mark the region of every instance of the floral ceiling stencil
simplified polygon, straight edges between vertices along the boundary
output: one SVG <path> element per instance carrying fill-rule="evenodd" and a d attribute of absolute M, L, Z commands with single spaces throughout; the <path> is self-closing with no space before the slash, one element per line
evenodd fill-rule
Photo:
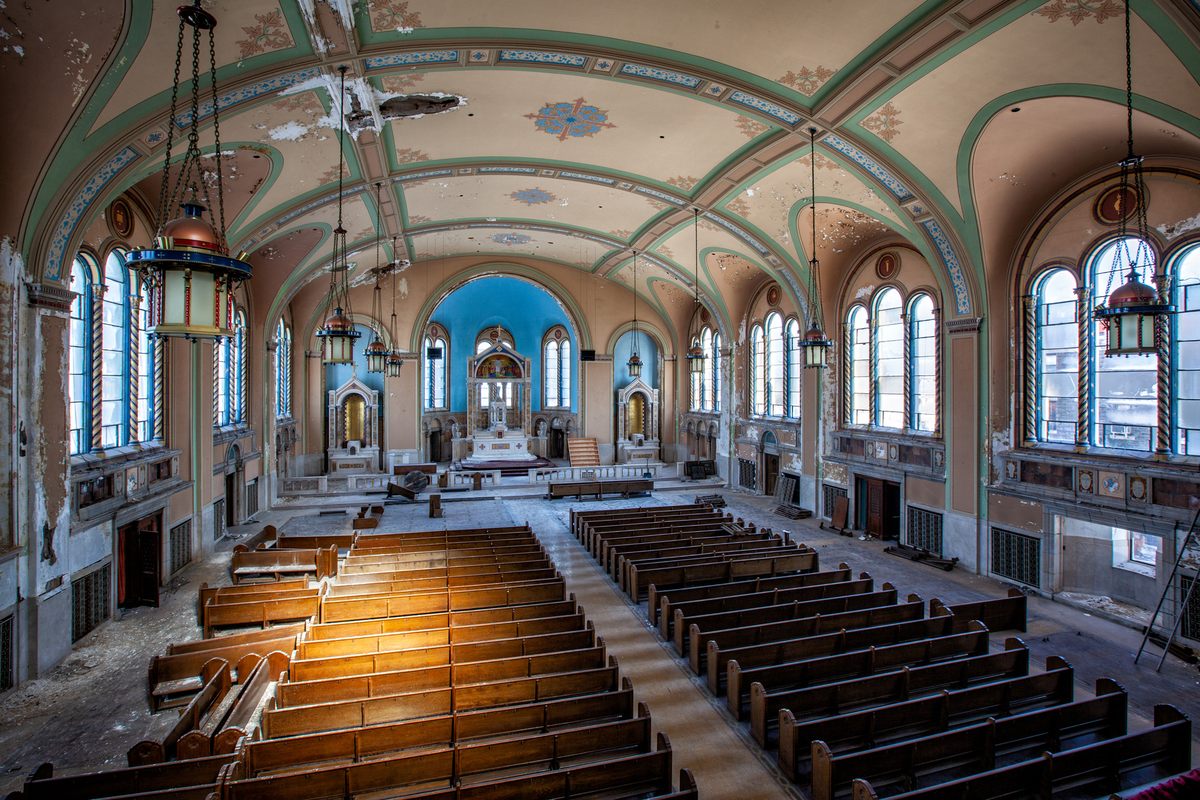
<path fill-rule="evenodd" d="M 679 175 L 667 179 L 667 183 L 684 191 L 689 191 L 698 183 L 698 179 L 689 175 L 688 176 Z"/>
<path fill-rule="evenodd" d="M 423 26 L 420 13 L 408 10 L 410 3 L 406 0 L 370 0 L 369 5 L 371 24 L 373 31 L 380 32 L 394 30 L 404 33 Z"/>
<path fill-rule="evenodd" d="M 381 77 L 381 85 L 386 92 L 394 94 L 403 94 L 416 90 L 426 77 L 423 73 L 405 73 L 401 74 L 389 75 Z"/>
<path fill-rule="evenodd" d="M 903 124 L 900 118 L 901 112 L 890 101 L 867 117 L 861 122 L 864 128 L 874 133 L 889 144 L 899 133 L 899 126 Z"/>
<path fill-rule="evenodd" d="M 530 206 L 550 203 L 557 199 L 556 195 L 550 192 L 537 187 L 512 192 L 509 196 L 516 202 Z"/>
<path fill-rule="evenodd" d="M 397 163 L 402 164 L 413 163 L 430 160 L 430 156 L 424 151 L 414 148 L 398 148 L 395 155 Z"/>
<path fill-rule="evenodd" d="M 607 111 L 588 104 L 583 97 L 570 101 L 544 104 L 542 108 L 535 113 L 525 114 L 526 118 L 533 120 L 536 128 L 541 131 L 554 136 L 561 142 L 571 138 L 591 137 L 607 128 L 616 128 L 616 125 L 608 122 Z"/>
<path fill-rule="evenodd" d="M 736 119 L 736 124 L 740 132 L 749 139 L 752 139 L 768 130 L 769 126 L 749 117 L 739 115 Z"/>
<path fill-rule="evenodd" d="M 789 71 L 779 78 L 778 82 L 795 89 L 806 95 L 813 95 L 835 74 L 835 70 L 819 65 L 811 68 L 803 65 L 797 72 Z"/>
<path fill-rule="evenodd" d="M 294 46 L 294 42 L 283 18 L 281 10 L 277 10 L 264 14 L 255 14 L 256 25 L 241 27 L 245 38 L 237 40 L 241 58 L 286 48 Z"/>
<path fill-rule="evenodd" d="M 533 239 L 529 235 L 510 232 L 495 233 L 490 237 L 493 241 L 501 245 L 510 247 L 522 245 L 529 243 Z"/>
<path fill-rule="evenodd" d="M 1053 0 L 1033 12 L 1044 17 L 1051 22 L 1056 22 L 1064 18 L 1069 19 L 1074 26 L 1088 19 L 1094 19 L 1098 23 L 1102 24 L 1108 19 L 1123 15 L 1123 5 L 1116 0 Z"/>

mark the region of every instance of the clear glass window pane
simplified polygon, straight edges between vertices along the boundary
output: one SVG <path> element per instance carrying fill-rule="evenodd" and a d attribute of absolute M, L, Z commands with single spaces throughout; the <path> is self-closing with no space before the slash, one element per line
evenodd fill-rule
<path fill-rule="evenodd" d="M 1196 449 L 1200 449 L 1200 247 L 1193 247 L 1182 255 L 1176 265 L 1175 283 L 1177 313 L 1174 320 L 1174 329 L 1176 345 L 1175 362 L 1176 419 L 1175 428 L 1175 448 L 1182 454 L 1194 455 Z"/>
<path fill-rule="evenodd" d="M 801 377 L 802 373 L 800 339 L 799 321 L 791 319 L 787 322 L 785 339 L 787 374 L 787 387 L 786 416 L 795 419 L 799 419 L 801 414 Z"/>
<path fill-rule="evenodd" d="M 102 446 L 109 447 L 126 444 L 128 378 L 128 273 L 125 267 L 123 253 L 114 250 L 106 259 L 104 283 L 105 289 L 102 305 L 101 358 L 101 386 Z"/>
<path fill-rule="evenodd" d="M 783 320 L 779 314 L 772 312 L 766 318 L 766 395 L 767 408 L 765 413 L 770 416 L 781 416 L 784 410 L 783 405 L 785 391 L 783 341 Z"/>
<path fill-rule="evenodd" d="M 850 384 L 849 390 L 850 404 L 848 415 L 850 424 L 859 425 L 869 424 L 869 393 L 870 369 L 869 365 L 870 341 L 866 310 L 861 306 L 855 306 L 850 312 L 847 319 L 848 335 L 850 344 L 847 367 L 847 379 Z"/>
<path fill-rule="evenodd" d="M 757 325 L 752 329 L 751 340 L 751 356 L 750 360 L 751 376 L 751 405 L 753 414 L 762 415 L 766 413 L 766 388 L 767 380 L 764 367 L 765 347 L 763 328 Z"/>
<path fill-rule="evenodd" d="M 884 290 L 876 299 L 874 319 L 876 386 L 876 424 L 885 427 L 903 427 L 903 341 L 904 333 L 901 309 L 902 303 L 899 292 L 890 288 Z"/>
<path fill-rule="evenodd" d="M 91 432 L 88 393 L 90 387 L 91 361 L 88 345 L 91 297 L 88 287 L 86 274 L 87 266 L 80 258 L 76 258 L 72 268 L 69 289 L 76 294 L 71 303 L 69 329 L 69 368 L 68 391 L 69 415 L 69 448 L 71 454 L 83 453 L 89 449 Z"/>

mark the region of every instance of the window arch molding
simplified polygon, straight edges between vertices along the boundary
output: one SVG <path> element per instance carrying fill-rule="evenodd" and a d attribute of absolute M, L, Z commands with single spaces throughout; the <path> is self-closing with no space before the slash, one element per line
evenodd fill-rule
<path fill-rule="evenodd" d="M 436 322 L 427 327 L 421 341 L 422 393 L 422 406 L 425 411 L 449 410 L 447 366 L 450 358 L 450 336 L 448 331 Z"/>
<path fill-rule="evenodd" d="M 784 299 L 783 287 L 769 280 L 753 295 L 745 320 L 748 338 L 746 370 L 750 416 L 792 421 L 800 420 L 802 383 L 800 376 L 803 362 L 798 343 L 804 326 L 798 313 L 788 309 Z"/>
<path fill-rule="evenodd" d="M 841 420 L 844 426 L 898 431 L 907 434 L 940 437 L 942 413 L 942 346 L 941 293 L 937 287 L 922 284 L 911 288 L 895 279 L 879 283 L 867 297 L 854 300 L 842 311 Z M 870 255 L 863 263 L 872 262 Z"/>

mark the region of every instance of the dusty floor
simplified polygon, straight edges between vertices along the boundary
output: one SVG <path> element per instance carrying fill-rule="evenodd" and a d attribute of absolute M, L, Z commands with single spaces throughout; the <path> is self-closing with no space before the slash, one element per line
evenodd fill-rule
<path fill-rule="evenodd" d="M 46 676 L 23 685 L 0 699 L 0 796 L 20 787 L 27 773 L 49 760 L 60 774 L 124 765 L 126 750 L 144 738 L 159 737 L 172 723 L 173 711 L 150 715 L 146 698 L 146 669 L 151 655 L 162 652 L 168 642 L 197 638 L 196 591 L 202 582 L 227 584 L 228 549 L 235 542 L 226 540 L 221 552 L 184 570 L 163 592 L 160 609 L 131 609 L 84 640 L 63 664 Z M 671 736 L 677 766 L 693 767 L 705 797 L 782 797 L 795 794 L 736 722 L 646 625 L 644 610 L 633 607 L 565 528 L 570 508 L 600 508 L 596 502 L 545 501 L 528 497 L 447 503 L 444 519 L 428 520 L 425 506 L 389 506 L 379 531 L 456 528 L 504 522 L 531 524 L 634 686 L 639 700 L 648 702 L 656 725 Z M 1039 668 L 1048 654 L 1063 655 L 1074 665 L 1081 697 L 1103 676 L 1115 678 L 1130 691 L 1131 727 L 1147 725 L 1155 702 L 1173 702 L 1194 719 L 1200 719 L 1200 669 L 1170 658 L 1160 674 L 1152 669 L 1157 657 L 1135 667 L 1131 660 L 1141 638 L 1135 631 L 1079 609 L 1040 598 L 1029 599 L 1030 628 L 1024 637 Z M 772 500 L 725 490 L 730 512 L 776 530 L 786 529 L 818 550 L 825 568 L 844 560 L 856 571 L 868 571 L 879 581 L 891 581 L 902 592 L 951 602 L 1003 595 L 1003 584 L 959 570 L 946 573 L 884 554 L 882 544 L 843 537 L 818 529 L 812 521 L 792 521 L 771 514 Z M 348 519 L 290 509 L 261 516 L 252 531 L 269 522 L 299 533 L 348 526 Z M 663 492 L 648 500 L 604 501 L 604 508 L 691 501 L 689 492 Z M 1196 729 L 1195 761 L 1200 763 L 1200 728 Z"/>

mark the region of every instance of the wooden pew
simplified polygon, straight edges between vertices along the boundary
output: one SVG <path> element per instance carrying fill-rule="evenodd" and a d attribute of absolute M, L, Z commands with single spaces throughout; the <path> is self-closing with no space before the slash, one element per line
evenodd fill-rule
<path fill-rule="evenodd" d="M 332 545 L 327 548 L 288 550 L 273 549 L 264 551 L 236 552 L 231 556 L 230 571 L 232 580 L 236 585 L 245 581 L 268 579 L 276 581 L 284 578 L 312 573 L 316 579 L 337 574 L 337 547 Z"/>
<path fill-rule="evenodd" d="M 519 572 L 494 571 L 461 576 L 414 578 L 387 580 L 358 584 L 331 585 L 326 596 L 331 600 L 405 593 L 412 595 L 428 594 L 433 595 L 450 590 L 504 586 L 511 587 L 552 581 L 559 577 L 557 570 L 552 565 L 535 569 L 526 569 Z"/>
<path fill-rule="evenodd" d="M 728 663 L 727 691 L 750 684 L 751 733 L 764 748 L 771 743 L 769 733 L 780 723 L 852 710 L 863 707 L 904 701 L 922 693 L 947 688 L 959 688 L 983 682 L 1025 675 L 1029 672 L 1029 653 L 1021 639 L 1008 638 L 1004 651 L 989 653 L 987 628 L 978 622 L 976 631 L 879 647 L 811 659 L 795 664 L 788 688 L 766 688 L 761 682 L 746 679 L 752 672 L 738 670 L 736 659 Z M 785 746 L 780 729 L 780 750 Z M 739 692 L 739 712 L 744 701 Z"/>
<path fill-rule="evenodd" d="M 255 624 L 265 629 L 273 623 L 306 620 L 317 615 L 321 606 L 320 589 L 314 589 L 311 595 L 281 599 L 271 599 L 221 604 L 215 604 L 211 601 L 203 608 L 203 636 L 208 639 L 216 628 L 243 626 Z"/>
<path fill-rule="evenodd" d="M 956 618 L 964 620 L 976 619 L 982 621 L 992 630 L 1018 630 L 1024 632 L 1026 628 L 1027 610 L 1027 596 L 1018 589 L 1010 588 L 1005 598 L 994 599 L 962 603 L 946 606 L 936 598 L 930 599 L 930 616 L 941 614 L 943 609 L 953 614 Z"/>
<path fill-rule="evenodd" d="M 211 739 L 211 749 L 214 754 L 233 753 L 242 737 L 257 736 L 262 709 L 270 700 L 270 686 L 289 669 L 290 658 L 286 654 L 274 652 L 262 659 L 254 670 L 220 729 Z"/>
<path fill-rule="evenodd" d="M 1154 728 L 1059 752 L 1043 752 L 1039 757 L 932 786 L 892 795 L 892 800 L 999 800 L 1017 797 L 1048 798 L 1060 791 L 1073 790 L 1079 795 L 1092 797 L 1148 784 L 1191 768 L 1191 723 L 1189 718 L 1174 706 L 1161 704 L 1154 707 Z M 867 779 L 856 779 L 853 783 L 853 800 L 877 800 L 880 796 Z"/>
<path fill-rule="evenodd" d="M 518 585 L 495 585 L 473 586 L 442 589 L 435 592 L 404 592 L 356 597 L 328 597 L 321 607 L 321 622 L 331 622 L 380 618 L 407 614 L 476 609 L 504 605 L 516 605 L 560 600 L 566 597 L 565 584 L 561 576 L 550 579 L 528 582 Z"/>
<path fill-rule="evenodd" d="M 207 639 L 185 645 L 172 645 L 171 650 L 188 647 L 180 651 L 152 657 L 148 671 L 149 698 L 152 711 L 184 704 L 202 688 L 201 670 L 204 664 L 214 658 L 224 659 L 232 665 L 233 679 L 239 683 L 245 680 L 261 658 L 273 651 L 292 652 L 303 624 L 297 624 L 215 639 Z M 204 649 L 192 649 L 190 645 L 210 645 Z"/>
<path fill-rule="evenodd" d="M 232 754 L 211 757 L 55 777 L 52 763 L 44 763 L 33 772 L 20 791 L 12 793 L 8 797 L 18 796 L 26 800 L 90 800 L 94 798 L 141 795 L 167 797 L 173 800 L 203 800 L 216 790 L 219 772 L 233 761 Z"/>
<path fill-rule="evenodd" d="M 306 633 L 306 640 L 311 641 L 381 634 L 424 629 L 511 621 L 575 613 L 579 609 L 573 594 L 567 599 L 534 604 L 488 608 L 471 610 L 399 616 L 382 619 L 329 623 L 319 623 L 309 626 Z"/>
<path fill-rule="evenodd" d="M 743 537 L 720 536 L 694 544 L 635 550 L 624 554 L 618 553 L 613 556 L 610 573 L 623 590 L 627 585 L 629 570 L 635 566 L 642 571 L 664 566 L 669 567 L 710 561 L 715 558 L 749 558 L 757 555 L 769 556 L 797 551 L 805 552 L 810 550 L 803 546 L 787 546 L 780 538 L 756 534 Z"/>
<path fill-rule="evenodd" d="M 957 631 L 954 618 L 949 615 L 935 618 L 910 620 L 859 628 L 845 628 L 804 637 L 722 650 L 714 642 L 707 650 L 706 668 L 709 688 L 715 695 L 721 691 L 728 674 L 728 662 L 735 660 L 746 669 L 874 648 L 906 642 L 941 639 Z"/>
<path fill-rule="evenodd" d="M 510 679 L 481 685 L 450 687 L 355 700 L 280 709 L 268 706 L 263 715 L 264 736 L 273 738 L 444 714 L 455 711 L 470 710 L 596 693 L 615 689 L 619 683 L 619 674 L 615 659 L 611 658 L 608 667 L 569 674 Z"/>
<path fill-rule="evenodd" d="M 355 531 L 346 533 L 335 533 L 292 535 L 286 534 L 280 535 L 277 540 L 277 547 L 284 549 L 311 549 L 326 548 L 332 545 L 337 547 L 339 551 L 352 548 L 356 535 Z"/>
<path fill-rule="evenodd" d="M 641 516 L 600 524 L 586 524 L 580 529 L 579 538 L 592 555 L 599 558 L 605 543 L 613 544 L 628 543 L 644 536 L 679 534 L 685 532 L 725 531 L 728 521 L 718 514 L 707 512 L 690 512 L 667 517 L 649 518 Z"/>
<path fill-rule="evenodd" d="M 921 620 L 924 614 L 924 603 L 917 595 L 909 594 L 906 602 L 876 608 L 757 624 L 750 623 L 723 629 L 701 630 L 694 624 L 688 634 L 690 666 L 698 675 L 703 673 L 712 653 L 740 650 L 753 646 L 780 642 L 801 641 L 795 648 L 797 655 L 803 651 L 803 640 L 825 633 L 863 628 L 873 628 L 898 622 Z M 723 675 L 727 661 L 730 656 L 726 654 L 719 662 L 714 662 L 716 670 Z M 785 660 L 796 660 L 783 652 L 770 663 L 781 663 Z M 738 659 L 745 666 L 759 666 L 765 662 Z M 812 655 L 822 654 L 814 651 Z"/>
<path fill-rule="evenodd" d="M 218 587 L 211 587 L 206 583 L 202 583 L 198 592 L 197 619 L 198 623 L 202 624 L 203 618 L 203 608 L 211 599 L 219 602 L 236 602 L 240 600 L 260 598 L 267 594 L 274 594 L 296 590 L 303 590 L 308 588 L 308 578 L 298 578 L 286 579 L 272 583 L 259 583 L 236 586 Z"/>
<path fill-rule="evenodd" d="M 688 616 L 680 609 L 675 609 L 674 644 L 680 655 L 688 654 L 689 630 L 717 630 L 784 620 L 877 608 L 896 604 L 898 599 L 896 588 L 887 582 L 879 591 L 850 594 L 806 600 L 777 598 L 775 593 L 763 593 L 755 597 L 759 604 L 752 601 L 733 603 L 729 610 L 704 613 Z M 802 592 L 813 587 L 806 587 L 796 591 Z"/>
<path fill-rule="evenodd" d="M 984 721 L 990 716 L 1003 717 L 1021 711 L 1070 703 L 1074 698 L 1074 674 L 1069 664 L 1056 656 L 1047 658 L 1047 672 L 1020 676 L 954 690 L 948 690 L 911 700 L 797 722 L 786 708 L 780 715 L 780 767 L 790 779 L 800 782 L 807 781 L 811 762 L 811 742 L 821 740 L 835 754 L 866 749 L 902 739 L 927 736 L 952 728 Z"/>
<path fill-rule="evenodd" d="M 612 479 L 589 481 L 556 481 L 548 484 L 546 498 L 550 500 L 573 496 L 580 501 L 585 494 L 600 499 L 605 495 L 615 494 L 627 498 L 634 494 L 648 494 L 653 491 L 654 483 L 652 479 L 642 479 Z"/>
<path fill-rule="evenodd" d="M 478 710 L 393 723 L 366 726 L 353 729 L 247 742 L 240 750 L 235 778 L 239 780 L 309 764 L 367 759 L 388 754 L 407 747 L 426 746 L 455 739 L 460 742 L 487 737 L 537 731 L 544 732 L 581 723 L 631 719 L 635 712 L 632 683 L 622 678 L 622 688 L 614 691 L 506 707 Z"/>
<path fill-rule="evenodd" d="M 814 551 L 794 551 L 784 555 L 720 558 L 679 566 L 661 566 L 640 571 L 636 565 L 629 566 L 626 591 L 635 601 L 641 599 L 651 584 L 663 589 L 765 576 L 796 572 L 816 572 L 819 568 L 818 554 Z"/>
<path fill-rule="evenodd" d="M 667 590 L 658 588 L 654 583 L 648 587 L 647 615 L 652 624 L 658 624 L 665 638 L 670 638 L 673 621 L 673 608 L 677 603 L 697 602 L 743 594 L 845 582 L 852 580 L 850 568 L 843 561 L 837 569 L 821 572 L 787 574 L 776 577 L 756 577 L 743 580 Z M 860 574 L 860 579 L 869 580 L 870 576 L 865 572 Z"/>
<path fill-rule="evenodd" d="M 136 744 L 127 751 L 127 766 L 135 767 L 161 763 L 176 757 L 176 745 L 184 735 L 198 727 L 209 710 L 219 705 L 232 685 L 229 662 L 222 659 L 211 659 L 203 666 L 201 674 L 203 686 L 182 711 L 179 718 L 161 742 L 154 740 L 144 740 Z"/>
<path fill-rule="evenodd" d="M 1126 735 L 1127 695 L 1115 681 L 1101 677 L 1097 682 L 1096 698 L 995 719 L 893 744 L 837 755 L 821 740 L 812 741 L 811 800 L 832 800 L 839 793 L 848 793 L 855 778 L 868 779 L 876 789 L 882 784 L 899 784 L 906 787 L 944 782 L 943 776 L 958 777 L 1029 759 L 1044 750 L 1067 750 Z"/>
<path fill-rule="evenodd" d="M 636 518 L 653 519 L 691 511 L 696 508 L 689 504 L 676 504 L 674 505 L 653 506 L 638 508 L 570 510 L 569 515 L 569 523 L 572 533 L 578 537 L 578 532 L 584 526 L 590 523 L 599 523 L 604 520 L 618 520 Z"/>
<path fill-rule="evenodd" d="M 719 523 L 706 522 L 685 526 L 665 526 L 648 529 L 637 527 L 636 532 L 594 540 L 597 552 L 593 554 L 610 575 L 616 575 L 618 556 L 639 556 L 655 550 L 667 550 L 682 547 L 697 547 L 702 545 L 747 539 L 766 541 L 777 538 L 765 533 L 737 535 L 731 534 Z"/>

